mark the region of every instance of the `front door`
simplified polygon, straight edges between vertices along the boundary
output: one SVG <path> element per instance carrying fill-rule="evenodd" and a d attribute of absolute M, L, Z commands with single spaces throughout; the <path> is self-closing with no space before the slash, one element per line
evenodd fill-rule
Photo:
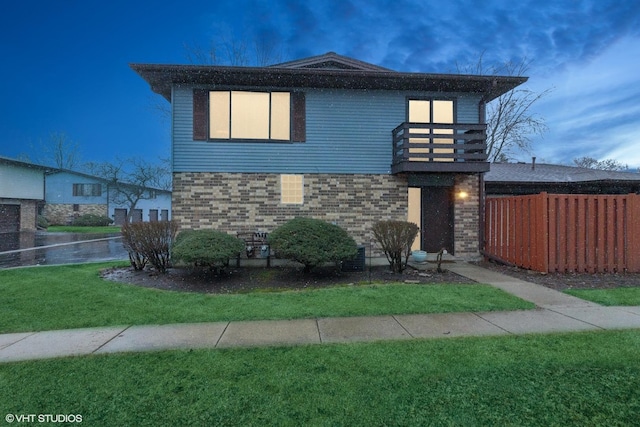
<path fill-rule="evenodd" d="M 453 187 L 439 187 L 424 187 L 421 189 L 422 197 L 421 203 L 422 219 L 421 233 L 422 237 L 422 250 L 431 253 L 435 253 L 444 248 L 449 254 L 454 254 L 454 220 L 453 197 Z"/>

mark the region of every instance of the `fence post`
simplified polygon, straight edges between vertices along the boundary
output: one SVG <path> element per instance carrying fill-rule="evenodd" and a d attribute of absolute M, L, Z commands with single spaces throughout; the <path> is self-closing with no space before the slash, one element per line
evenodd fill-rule
<path fill-rule="evenodd" d="M 640 272 L 640 195 L 636 194 L 629 194 L 628 200 L 627 221 L 627 243 L 628 252 L 627 256 L 628 262 L 628 272 Z"/>
<path fill-rule="evenodd" d="M 537 223 L 536 229 L 537 233 L 537 250 L 536 250 L 538 262 L 538 271 L 545 272 L 549 272 L 549 236 L 550 232 L 549 227 L 549 198 L 548 193 L 544 192 L 539 194 L 538 207 L 538 212 L 536 213 Z"/>

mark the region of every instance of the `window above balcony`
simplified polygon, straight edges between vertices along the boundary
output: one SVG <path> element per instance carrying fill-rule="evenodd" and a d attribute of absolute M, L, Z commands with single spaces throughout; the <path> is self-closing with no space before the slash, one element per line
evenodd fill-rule
<path fill-rule="evenodd" d="M 412 122 L 404 122 L 392 131 L 392 173 L 421 172 L 437 172 L 474 173 L 485 172 L 489 170 L 486 151 L 486 125 L 482 124 L 422 123 Z"/>

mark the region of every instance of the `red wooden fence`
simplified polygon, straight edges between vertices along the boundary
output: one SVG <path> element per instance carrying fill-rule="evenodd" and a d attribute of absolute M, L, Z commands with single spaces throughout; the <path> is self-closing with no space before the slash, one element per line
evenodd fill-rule
<path fill-rule="evenodd" d="M 485 255 L 521 267 L 543 272 L 565 271 L 574 272 L 640 272 L 640 195 L 571 195 L 542 193 L 538 195 L 488 198 L 485 205 Z"/>

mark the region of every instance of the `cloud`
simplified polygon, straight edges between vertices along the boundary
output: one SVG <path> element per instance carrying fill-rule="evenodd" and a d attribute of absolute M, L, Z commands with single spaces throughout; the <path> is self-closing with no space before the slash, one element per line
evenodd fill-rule
<path fill-rule="evenodd" d="M 640 165 L 640 105 L 637 101 L 640 97 L 640 77 L 637 73 L 637 63 L 628 58 L 640 58 L 640 37 L 636 38 L 627 37 L 620 40 L 587 63 L 578 63 L 567 67 L 555 80 L 557 88 L 534 109 L 546 118 L 550 130 L 544 140 L 537 140 L 535 144 L 540 147 L 535 152 L 541 152 L 543 157 L 566 163 L 577 157 L 588 156 L 600 159 L 612 158 L 635 167 Z M 535 83 L 539 88 L 545 83 L 540 81 Z"/>

